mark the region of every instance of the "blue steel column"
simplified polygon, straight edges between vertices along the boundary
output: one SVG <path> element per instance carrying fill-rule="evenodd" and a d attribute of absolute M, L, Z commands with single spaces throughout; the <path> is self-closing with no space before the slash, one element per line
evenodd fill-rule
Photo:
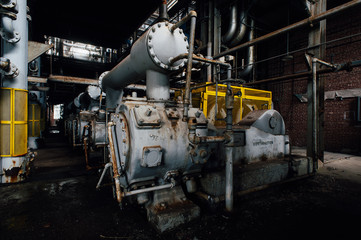
<path fill-rule="evenodd" d="M 17 67 L 19 74 L 14 78 L 7 78 L 2 73 L 0 87 L 4 88 L 19 89 L 27 90 L 28 88 L 27 74 L 28 64 L 28 32 L 27 9 L 27 0 L 21 0 L 16 2 L 18 11 L 16 20 L 12 20 L 12 25 L 15 32 L 19 33 L 20 40 L 14 43 L 10 43 L 2 38 L 1 39 L 1 47 L 2 57 L 9 59 L 11 63 Z M 4 183 L 17 182 L 23 180 L 27 169 L 28 161 L 25 153 L 23 156 L 0 157 L 0 183 Z M 23 111 L 27 111 L 27 101 L 26 103 L 26 109 L 22 109 Z M 8 176 L 10 172 L 12 176 Z M 2 15 L 3 18 L 7 16 Z M 27 138 L 26 140 L 26 146 L 27 144 Z"/>

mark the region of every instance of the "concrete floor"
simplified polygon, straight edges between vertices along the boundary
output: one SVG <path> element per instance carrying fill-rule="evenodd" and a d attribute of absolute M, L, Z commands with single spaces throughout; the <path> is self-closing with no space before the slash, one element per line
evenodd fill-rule
<path fill-rule="evenodd" d="M 222 211 L 202 211 L 201 218 L 175 230 L 161 235 L 157 233 L 147 221 L 145 210 L 128 206 L 121 212 L 113 198 L 110 186 L 96 192 L 95 187 L 98 177 L 97 171 L 86 171 L 81 150 L 72 151 L 60 137 L 53 136 L 46 139 L 46 148 L 38 149 L 38 156 L 34 164 L 34 173 L 26 182 L 17 184 L 0 186 L 0 239 L 127 239 L 280 239 L 333 238 L 346 239 L 358 236 L 361 217 L 361 157 L 342 154 L 326 153 L 326 162 L 315 177 L 280 185 L 236 199 L 234 213 L 226 217 Z M 294 149 L 294 154 L 305 154 L 303 149 Z"/>

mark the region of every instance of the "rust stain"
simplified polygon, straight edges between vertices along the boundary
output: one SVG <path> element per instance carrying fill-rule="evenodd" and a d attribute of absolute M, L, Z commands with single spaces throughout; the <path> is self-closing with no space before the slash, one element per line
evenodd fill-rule
<path fill-rule="evenodd" d="M 15 167 L 8 169 L 4 169 L 5 174 L 6 178 L 6 182 L 9 183 L 14 183 L 18 181 L 19 171 L 20 173 L 21 168 L 19 167 Z M 13 162 L 15 162 L 14 160 Z"/>

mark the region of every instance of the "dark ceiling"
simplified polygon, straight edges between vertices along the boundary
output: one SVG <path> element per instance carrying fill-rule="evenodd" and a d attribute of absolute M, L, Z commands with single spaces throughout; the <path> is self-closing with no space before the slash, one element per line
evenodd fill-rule
<path fill-rule="evenodd" d="M 134 0 L 126 1 L 104 0 L 100 1 L 78 0 L 73 1 L 65 0 L 60 1 L 38 0 L 29 0 L 28 4 L 32 21 L 30 25 L 30 38 L 35 41 L 44 42 L 44 35 L 58 37 L 75 41 L 78 41 L 100 46 L 115 48 L 119 48 L 124 41 L 159 7 L 160 0 Z"/>

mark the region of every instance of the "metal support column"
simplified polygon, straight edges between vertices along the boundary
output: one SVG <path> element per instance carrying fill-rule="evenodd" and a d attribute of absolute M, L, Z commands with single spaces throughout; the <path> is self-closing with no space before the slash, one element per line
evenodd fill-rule
<path fill-rule="evenodd" d="M 307 114 L 307 156 L 310 160 L 310 172 L 316 172 L 318 167 L 318 160 L 323 161 L 324 155 L 324 140 L 323 136 L 324 116 L 324 77 L 316 76 L 316 80 L 311 76 L 308 81 L 307 94 L 308 99 Z M 312 30 L 309 33 L 309 47 L 317 45 L 320 47 L 314 48 L 307 53 L 311 54 L 314 58 L 324 59 L 326 54 L 325 55 L 326 48 L 324 44 L 320 45 L 322 43 L 326 41 L 326 20 L 322 20 L 318 24 L 313 26 Z M 315 2 L 311 1 L 309 2 L 311 17 L 318 15 L 326 11 L 327 0 L 320 0 Z M 319 70 L 320 65 L 315 65 L 315 73 Z M 315 92 L 316 96 L 313 96 Z"/>
<path fill-rule="evenodd" d="M 27 8 L 27 0 L 17 1 L 14 6 L 19 11 L 12 11 L 12 13 L 17 12 L 15 16 L 7 14 L 0 15 L 1 23 L 1 57 L 9 60 L 10 64 L 10 70 L 2 72 L 0 84 L 0 177 L 0 183 L 12 183 L 22 181 L 28 173 L 29 160 L 27 156 L 28 138 L 28 82 L 27 78 L 28 66 L 28 31 Z"/>

